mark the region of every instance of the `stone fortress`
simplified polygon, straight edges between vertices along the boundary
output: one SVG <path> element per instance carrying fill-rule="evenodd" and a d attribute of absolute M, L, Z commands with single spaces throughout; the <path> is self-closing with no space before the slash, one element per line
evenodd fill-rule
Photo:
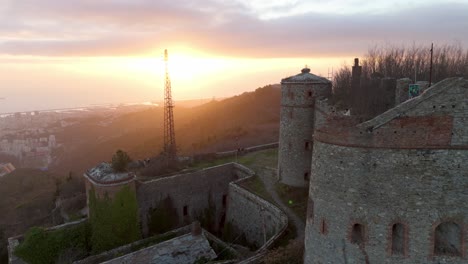
<path fill-rule="evenodd" d="M 177 228 L 186 226 L 195 221 L 203 218 L 208 209 L 213 213 L 210 226 L 213 231 L 221 231 L 228 223 L 237 236 L 244 238 L 247 243 L 259 249 L 258 254 L 254 255 L 251 261 L 245 259 L 245 263 L 254 263 L 277 238 L 281 236 L 288 224 L 287 216 L 278 208 L 274 205 L 251 192 L 241 186 L 242 182 L 247 180 L 256 173 L 238 163 L 229 163 L 196 171 L 146 181 L 142 181 L 132 172 L 114 173 L 109 163 L 103 163 L 87 171 L 84 175 L 89 205 L 90 193 L 94 193 L 98 199 L 114 199 L 115 195 L 125 187 L 129 187 L 136 195 L 141 232 L 144 238 L 153 235 L 150 231 L 151 214 L 155 209 L 174 210 L 173 226 Z M 131 253 L 124 259 L 137 259 L 139 253 Z M 195 257 L 217 258 L 216 254 L 203 254 Z M 78 263 L 93 263 L 93 257 L 77 262 Z M 95 213 L 90 206 L 88 217 L 92 218 Z M 170 208 L 163 207 L 168 198 L 171 202 Z M 203 236 L 213 236 L 204 229 Z M 164 251 L 181 250 L 176 247 L 167 249 Z M 157 252 L 150 258 L 154 260 L 158 258 Z M 188 263 L 192 263 L 197 258 L 192 258 Z M 108 263 L 121 263 L 116 260 Z M 180 263 L 170 261 L 167 263 Z"/>
<path fill-rule="evenodd" d="M 460 78 L 449 78 L 434 85 L 415 98 L 408 99 L 408 79 L 392 80 L 385 78 L 373 84 L 391 98 L 384 104 L 390 106 L 384 112 L 365 120 L 351 111 L 338 111 L 327 101 L 333 87 L 328 80 L 310 73 L 310 69 L 304 68 L 300 74 L 282 80 L 281 119 L 277 179 L 285 184 L 296 187 L 309 187 L 308 209 L 306 222 L 304 263 L 324 264 L 351 263 L 467 263 L 468 175 L 468 80 Z M 140 231 L 144 239 L 151 236 L 151 216 L 155 209 L 162 208 L 167 200 L 171 201 L 170 209 L 175 211 L 174 225 L 183 228 L 210 211 L 211 230 L 219 231 L 229 224 L 238 236 L 258 249 L 254 255 L 240 263 L 256 263 L 277 238 L 284 233 L 288 224 L 288 217 L 281 209 L 241 186 L 256 173 L 236 162 L 151 180 L 141 180 L 132 173 L 113 173 L 109 164 L 103 163 L 85 173 L 87 195 L 92 193 L 101 199 L 112 199 L 124 188 L 129 188 L 135 194 Z M 112 250 L 128 262 L 143 258 L 154 263 L 161 252 L 182 254 L 180 248 L 162 246 L 183 241 L 203 243 L 203 256 L 189 248 L 185 259 L 191 263 L 200 256 L 213 260 L 216 256 L 205 239 L 215 237 L 205 230 L 192 239 L 185 234 L 149 249 L 135 252 Z M 21 263 L 11 252 L 22 238 L 10 238 L 10 264 Z M 357 60 L 353 70 L 353 85 L 359 85 L 359 68 Z M 93 256 L 75 263 L 94 263 Z M 94 217 L 91 207 L 87 217 Z M 120 263 L 118 258 L 107 263 Z"/>
<path fill-rule="evenodd" d="M 323 97 L 331 92 L 331 84 L 322 78 L 310 74 L 308 69 L 304 69 L 301 74 L 282 80 L 281 129 L 280 133 L 278 171 L 279 180 L 292 186 L 303 186 L 310 176 L 308 208 L 305 236 L 305 263 L 466 263 L 468 237 L 466 231 L 468 212 L 468 80 L 457 78 L 446 79 L 425 90 L 421 95 L 408 100 L 408 79 L 399 80 L 381 79 L 381 85 L 386 93 L 391 93 L 394 107 L 364 122 L 361 116 L 336 111 Z M 359 77 L 358 60 L 353 68 L 353 84 Z"/>

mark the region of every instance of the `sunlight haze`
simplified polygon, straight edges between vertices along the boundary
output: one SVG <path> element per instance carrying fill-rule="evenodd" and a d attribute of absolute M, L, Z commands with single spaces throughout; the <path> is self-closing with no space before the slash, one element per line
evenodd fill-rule
<path fill-rule="evenodd" d="M 369 47 L 379 44 L 431 44 L 457 43 L 467 46 L 467 34 L 461 34 L 468 26 L 465 16 L 468 9 L 467 1 L 450 1 L 450 5 L 434 1 L 371 1 L 250 1 L 241 0 L 235 1 L 91 1 L 69 2 L 49 0 L 39 2 L 6 0 L 0 3 L 0 13 L 3 19 L 0 23 L 0 98 L 0 113 L 112 103 L 157 101 L 162 99 L 164 79 L 163 50 L 168 49 L 174 100 L 233 96 L 269 84 L 279 83 L 281 79 L 297 73 L 307 64 L 315 74 L 329 78 L 332 70 L 351 63 L 353 58 L 364 55 Z"/>

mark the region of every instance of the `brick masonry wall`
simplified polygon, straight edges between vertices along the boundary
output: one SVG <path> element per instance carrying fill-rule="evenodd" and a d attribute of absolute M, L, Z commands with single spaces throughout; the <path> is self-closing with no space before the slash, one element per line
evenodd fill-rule
<path fill-rule="evenodd" d="M 229 185 L 229 192 L 227 218 L 227 222 L 231 223 L 237 234 L 240 235 L 244 234 L 248 242 L 259 247 L 263 246 L 268 240 L 278 234 L 287 224 L 287 216 L 278 208 L 267 201 L 246 190 L 234 182 Z"/>
<path fill-rule="evenodd" d="M 305 245 L 305 263 L 365 263 L 366 255 L 370 263 L 467 263 L 468 249 L 463 247 L 464 257 L 433 257 L 434 230 L 435 225 L 443 221 L 453 221 L 461 225 L 462 230 L 466 230 L 468 218 L 468 174 L 468 150 L 444 149 L 433 150 L 427 149 L 377 149 L 344 147 L 315 141 L 314 152 L 314 160 L 311 167 L 315 173 L 310 185 L 310 198 L 313 202 L 313 209 L 309 211 L 307 221 Z M 408 257 L 388 255 L 389 237 L 389 225 L 400 221 L 408 227 Z M 365 241 L 364 248 L 350 242 L 350 234 L 353 223 L 359 223 L 365 226 Z M 328 232 L 324 234 L 320 233 L 321 219 L 326 219 Z M 468 241 L 468 235 L 463 231 L 465 246 Z"/>
<path fill-rule="evenodd" d="M 438 83 L 419 97 L 410 100 L 366 122 L 354 127 L 346 125 L 352 122 L 353 117 L 338 117 L 332 116 L 317 129 L 314 134 L 314 140 L 346 146 L 392 148 L 466 148 L 468 144 L 468 80 L 453 78 Z"/>
<path fill-rule="evenodd" d="M 177 211 L 179 219 L 177 223 L 181 226 L 189 223 L 195 220 L 196 215 L 208 207 L 208 198 L 210 194 L 212 201 L 216 207 L 216 223 L 220 222 L 222 215 L 226 210 L 223 206 L 223 195 L 228 195 L 228 187 L 230 182 L 243 177 L 242 172 L 237 173 L 233 163 L 222 165 L 205 169 L 191 173 L 177 175 L 146 182 L 139 182 L 137 185 L 137 196 L 140 209 L 140 218 L 142 229 L 142 233 L 146 236 L 148 233 L 148 214 L 152 208 L 156 208 L 162 200 L 169 196 L 171 199 L 174 207 Z M 184 206 L 187 206 L 188 215 L 184 217 L 183 212 Z"/>

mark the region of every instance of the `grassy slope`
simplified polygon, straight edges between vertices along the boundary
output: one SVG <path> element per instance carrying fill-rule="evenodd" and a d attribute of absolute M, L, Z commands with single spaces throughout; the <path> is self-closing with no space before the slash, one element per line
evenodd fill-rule
<path fill-rule="evenodd" d="M 279 86 L 268 86 L 252 92 L 247 93 L 220 101 L 215 101 L 193 108 L 175 107 L 175 117 L 176 141 L 181 154 L 201 153 L 221 151 L 277 141 L 279 129 L 280 91 Z M 66 173 L 70 170 L 80 174 L 97 163 L 109 159 L 117 149 L 122 149 L 129 153 L 134 159 L 142 159 L 158 154 L 162 148 L 162 107 L 124 115 L 115 119 L 108 127 L 99 126 L 100 119 L 91 118 L 81 124 L 69 127 L 62 133 L 57 135 L 58 142 L 66 142 L 67 147 L 65 153 L 61 155 L 60 163 L 54 167 L 55 171 Z"/>

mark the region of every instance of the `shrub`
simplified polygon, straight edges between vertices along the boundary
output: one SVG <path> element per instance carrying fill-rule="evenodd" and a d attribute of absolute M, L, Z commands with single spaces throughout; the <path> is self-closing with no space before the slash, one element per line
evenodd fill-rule
<path fill-rule="evenodd" d="M 128 163 L 132 162 L 131 161 L 131 160 L 127 153 L 119 149 L 113 156 L 112 159 L 112 168 L 117 172 L 123 172 L 127 170 Z"/>
<path fill-rule="evenodd" d="M 51 231 L 47 231 L 43 228 L 35 227 L 31 228 L 25 235 L 25 240 L 15 249 L 14 254 L 30 264 L 43 264 L 56 263 L 60 259 L 66 259 L 70 263 L 86 256 L 90 247 L 89 243 L 90 233 L 90 229 L 88 223 L 82 223 L 78 225 L 66 228 Z"/>

